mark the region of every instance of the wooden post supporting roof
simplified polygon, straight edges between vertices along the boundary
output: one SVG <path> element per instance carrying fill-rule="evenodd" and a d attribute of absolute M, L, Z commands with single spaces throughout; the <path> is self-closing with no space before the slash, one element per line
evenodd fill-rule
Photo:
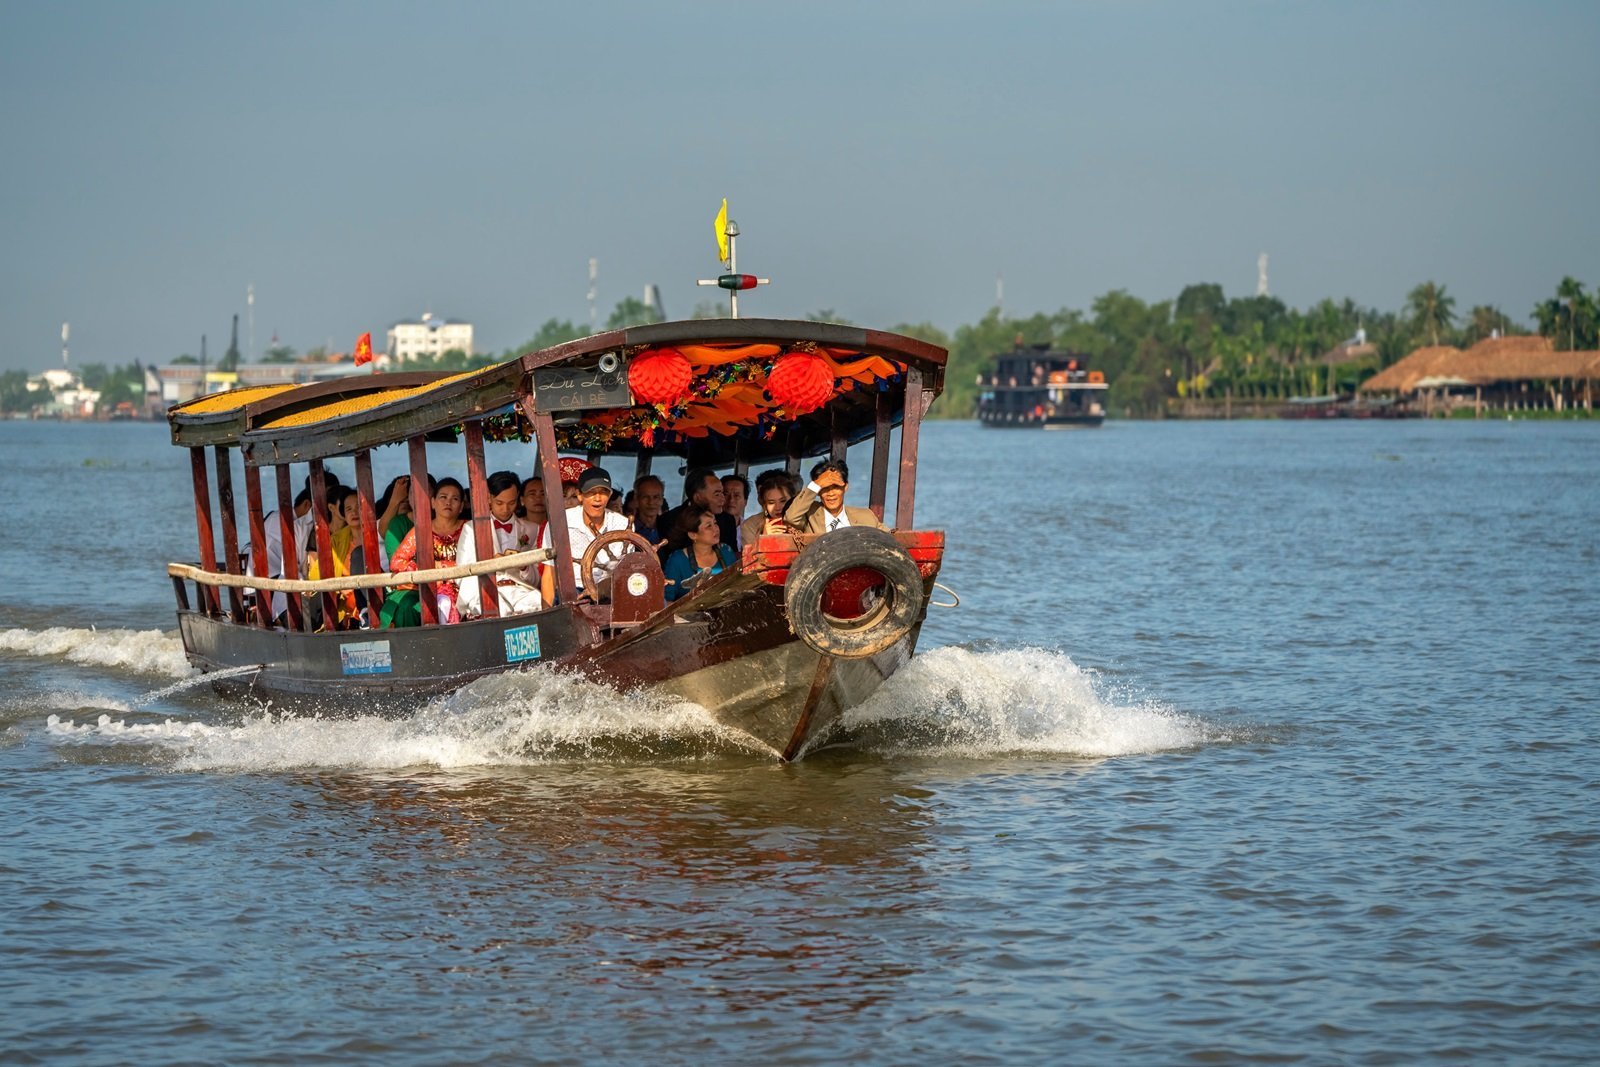
<path fill-rule="evenodd" d="M 216 568 L 215 546 L 211 512 L 209 485 L 205 460 L 205 450 L 203 446 L 190 448 L 200 563 L 203 570 L 215 572 Z M 216 587 L 206 586 L 200 589 L 200 609 L 203 614 L 212 615 L 220 614 L 220 608 Z"/>
<path fill-rule="evenodd" d="M 420 570 L 432 569 L 434 565 L 431 506 L 428 478 L 425 435 L 417 435 L 408 439 L 408 445 L 415 540 L 415 567 Z M 418 583 L 417 588 L 422 624 L 435 625 L 440 622 L 433 585 L 429 583 Z"/>
<path fill-rule="evenodd" d="M 266 545 L 266 532 L 259 468 L 246 464 L 244 468 L 252 571 L 257 576 L 266 577 L 268 568 Z M 271 593 L 258 589 L 255 595 L 255 615 L 257 624 L 265 629 L 272 626 Z"/>
<path fill-rule="evenodd" d="M 355 455 L 356 482 L 359 500 L 362 540 L 362 566 L 359 573 L 379 573 L 381 566 L 380 536 L 378 531 L 370 450 L 360 450 Z M 380 588 L 364 593 L 368 626 L 374 630 L 381 626 L 379 614 L 384 593 Z"/>
<path fill-rule="evenodd" d="M 472 516 L 470 531 L 463 530 L 461 536 L 472 535 L 477 561 L 492 558 L 496 553 L 490 509 L 490 497 L 486 483 L 484 443 L 481 421 L 474 419 L 465 424 L 465 444 Z M 483 618 L 499 618 L 497 578 L 493 573 L 477 576 Z"/>
<path fill-rule="evenodd" d="M 548 530 L 555 557 L 551 564 L 556 567 L 555 582 L 560 603 L 572 605 L 577 597 L 577 586 L 564 500 L 560 494 L 561 481 L 558 454 L 552 416 L 548 413 L 538 410 L 531 398 L 525 397 L 521 401 L 525 414 L 534 427 L 547 495 Z M 552 499 L 547 488 L 552 485 L 556 487 L 556 496 Z"/>
<path fill-rule="evenodd" d="M 875 410 L 874 439 L 871 467 L 871 478 L 868 505 L 881 522 L 884 518 L 891 433 L 891 410 L 886 390 L 876 393 Z"/>
<path fill-rule="evenodd" d="M 790 478 L 798 484 L 801 461 L 802 439 L 801 426 L 797 422 L 790 425 L 787 431 L 785 469 Z"/>
<path fill-rule="evenodd" d="M 908 366 L 906 371 L 897 501 L 894 528 L 901 530 L 914 530 L 914 502 L 919 432 L 923 411 L 922 371 L 914 366 Z"/>
<path fill-rule="evenodd" d="M 313 459 L 309 462 L 313 524 L 319 578 L 331 578 L 335 576 L 334 556 L 331 541 L 328 499 L 324 466 L 320 459 Z M 320 593 L 323 623 L 321 628 L 328 631 L 337 630 L 337 601 L 333 593 Z"/>
<path fill-rule="evenodd" d="M 276 476 L 281 552 L 282 576 L 299 578 L 299 547 L 295 542 L 295 520 L 290 465 L 286 463 L 276 467 Z M 303 611 L 300 594 L 296 592 L 285 593 L 290 628 L 296 630 L 306 630 L 307 619 Z"/>
<path fill-rule="evenodd" d="M 236 575 L 242 573 L 239 564 L 239 548 L 235 504 L 232 485 L 232 468 L 230 451 L 225 445 L 214 446 L 214 455 L 217 484 L 218 505 L 223 541 L 223 568 L 226 573 Z M 229 586 L 228 595 L 230 616 L 235 623 L 242 624 L 245 620 L 242 590 Z"/>
<path fill-rule="evenodd" d="M 834 461 L 845 461 L 848 453 L 848 439 L 842 421 L 839 408 L 835 406 L 831 412 L 831 424 L 830 459 Z"/>

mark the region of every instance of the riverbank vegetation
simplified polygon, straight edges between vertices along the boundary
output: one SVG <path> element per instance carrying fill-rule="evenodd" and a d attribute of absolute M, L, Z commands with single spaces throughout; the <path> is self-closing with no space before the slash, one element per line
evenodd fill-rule
<path fill-rule="evenodd" d="M 1326 299 L 1299 310 L 1272 296 L 1227 296 L 1219 283 L 1188 285 L 1172 299 L 1148 302 L 1123 290 L 1108 291 L 1085 308 L 1018 316 L 995 309 L 950 333 L 928 322 L 898 324 L 888 328 L 944 346 L 951 352 L 946 388 L 931 414 L 951 418 L 969 418 L 978 394 L 976 380 L 992 356 L 1016 345 L 1044 345 L 1081 354 L 1110 381 L 1108 410 L 1125 417 L 1160 417 L 1174 401 L 1267 400 L 1350 392 L 1362 381 L 1423 345 L 1468 346 L 1490 336 L 1530 333 L 1518 320 L 1492 304 L 1461 310 L 1445 286 L 1430 280 L 1415 286 L 1397 311 Z M 1592 350 L 1600 346 L 1600 292 L 1568 276 L 1529 313 L 1537 333 L 1550 338 L 1556 350 Z M 416 369 L 469 370 L 587 335 L 587 324 L 551 317 L 524 342 L 499 353 L 468 354 L 458 350 L 412 364 Z M 80 371 L 87 388 L 104 390 L 110 403 L 143 398 L 143 368 L 137 361 L 123 366 L 87 363 Z M 602 326 L 612 330 L 657 321 L 655 309 L 631 296 L 618 303 Z M 24 372 L 0 374 L 0 411 L 26 410 L 38 397 L 28 394 Z M 260 362 L 326 361 L 332 357 L 322 348 L 300 355 L 287 345 L 273 345 Z M 725 315 L 725 304 L 707 301 L 695 306 L 693 318 Z M 805 316 L 818 321 L 845 321 L 829 308 Z M 171 362 L 197 362 L 191 354 Z"/>

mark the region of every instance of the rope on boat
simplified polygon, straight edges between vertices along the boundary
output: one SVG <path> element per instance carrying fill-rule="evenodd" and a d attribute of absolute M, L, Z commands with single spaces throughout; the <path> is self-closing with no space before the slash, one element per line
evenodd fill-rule
<path fill-rule="evenodd" d="M 256 589 L 278 592 L 314 593 L 381 588 L 420 583 L 430 583 L 494 573 L 546 561 L 555 557 L 552 549 L 545 548 L 504 555 L 462 566 L 413 571 L 355 575 L 316 580 L 282 579 L 212 572 L 188 564 L 168 563 L 169 576 L 192 580 L 203 585 Z"/>
<path fill-rule="evenodd" d="M 936 582 L 933 584 L 935 588 L 949 594 L 952 598 L 952 603 L 943 603 L 929 600 L 929 607 L 950 608 L 954 608 L 959 607 L 961 602 L 959 596 L 950 588 L 940 583 Z"/>

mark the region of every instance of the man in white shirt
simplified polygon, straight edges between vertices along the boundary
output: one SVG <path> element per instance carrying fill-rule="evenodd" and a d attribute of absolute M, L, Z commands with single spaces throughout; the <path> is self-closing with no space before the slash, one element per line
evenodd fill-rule
<path fill-rule="evenodd" d="M 517 516 L 516 511 L 521 499 L 521 482 L 512 471 L 499 471 L 490 475 L 487 481 L 491 530 L 494 554 L 504 555 L 527 551 L 537 547 L 538 525 Z M 495 574 L 500 616 L 537 611 L 542 605 L 535 564 Z M 462 619 L 479 617 L 483 614 L 480 581 L 475 577 L 459 579 L 458 609 Z M 457 548 L 456 565 L 466 565 L 477 561 L 475 532 L 470 525 L 464 528 Z"/>
<path fill-rule="evenodd" d="M 310 491 L 307 487 L 294 500 L 293 533 L 298 573 L 292 577 L 304 578 L 309 558 L 305 547 L 314 525 Z M 277 511 L 273 510 L 264 516 L 264 545 L 267 563 L 267 577 L 284 578 L 282 530 Z M 271 610 L 274 620 L 287 610 L 287 595 L 281 592 L 271 594 Z M 240 550 L 246 561 L 245 570 L 246 575 L 254 575 L 254 558 L 251 544 L 247 541 Z M 246 589 L 246 593 L 257 594 L 258 590 Z"/>
<path fill-rule="evenodd" d="M 630 523 L 626 517 L 608 508 L 613 485 L 608 472 L 599 467 L 590 467 L 581 473 L 578 480 L 579 504 L 565 510 L 574 576 L 581 591 L 583 582 L 580 565 L 583 554 L 598 537 L 608 532 L 629 530 Z M 620 550 L 615 557 L 598 559 L 593 570 L 592 579 L 598 586 L 609 577 L 609 572 L 621 554 Z M 542 591 L 545 603 L 555 603 L 554 567 L 544 567 L 542 579 Z M 547 524 L 540 547 L 554 547 L 551 531 Z"/>

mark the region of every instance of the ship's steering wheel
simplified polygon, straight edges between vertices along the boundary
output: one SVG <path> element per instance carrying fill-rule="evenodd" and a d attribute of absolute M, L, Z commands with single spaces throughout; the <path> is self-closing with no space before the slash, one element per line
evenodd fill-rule
<path fill-rule="evenodd" d="M 580 563 L 580 570 L 584 594 L 597 604 L 600 599 L 600 589 L 593 579 L 593 572 L 604 551 L 606 563 L 612 564 L 635 551 L 654 552 L 655 548 L 647 539 L 632 531 L 610 531 L 599 536 L 586 548 Z"/>

